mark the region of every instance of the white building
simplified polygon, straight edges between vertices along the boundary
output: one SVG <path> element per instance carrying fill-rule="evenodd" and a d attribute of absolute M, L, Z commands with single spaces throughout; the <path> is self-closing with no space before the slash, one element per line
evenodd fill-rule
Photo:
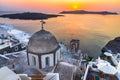
<path fill-rule="evenodd" d="M 1 68 L 0 69 L 0 80 L 21 80 L 20 77 L 8 68 L 7 67 L 3 67 Z"/>
<path fill-rule="evenodd" d="M 60 46 L 59 46 L 57 41 L 54 35 L 47 31 L 42 29 L 42 30 L 39 31 L 32 35 L 32 36 L 29 41 L 27 50 L 28 64 L 29 66 L 35 68 L 39 70 L 47 67 L 55 66 L 55 65 L 60 59 L 61 54 L 60 53 Z"/>
<path fill-rule="evenodd" d="M 0 73 L 1 77 L 0 75 L 0 80 L 59 80 L 59 74 L 58 73 L 54 73 L 42 74 L 28 74 L 30 75 L 26 74 L 17 74 L 15 73 L 7 67 L 3 67 L 1 68 L 0 69 Z"/>
<path fill-rule="evenodd" d="M 2 38 L 3 37 L 7 37 L 8 33 L 7 35 L 7 30 L 1 27 L 0 28 L 0 37 Z"/>
<path fill-rule="evenodd" d="M 14 29 L 13 28 L 13 26 L 9 24 L 1 24 L 0 22 L 0 37 L 2 37 L 6 38 L 8 35 L 7 31 L 10 30 Z"/>

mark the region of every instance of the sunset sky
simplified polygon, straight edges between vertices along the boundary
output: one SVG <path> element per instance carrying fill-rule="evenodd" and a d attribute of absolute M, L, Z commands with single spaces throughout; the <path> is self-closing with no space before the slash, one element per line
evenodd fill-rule
<path fill-rule="evenodd" d="M 92 11 L 105 11 L 103 10 L 111 11 L 115 11 L 120 12 L 120 0 L 0 0 L 0 11 L 27 11 L 40 12 L 38 11 L 43 12 L 48 12 L 50 13 L 55 12 L 59 12 L 65 10 L 75 10 L 82 9 Z"/>

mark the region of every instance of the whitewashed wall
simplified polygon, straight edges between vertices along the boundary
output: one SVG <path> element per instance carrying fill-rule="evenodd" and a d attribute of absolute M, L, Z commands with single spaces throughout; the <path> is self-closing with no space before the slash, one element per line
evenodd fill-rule
<path fill-rule="evenodd" d="M 50 54 L 43 55 L 41 56 L 42 68 L 45 68 L 46 66 L 46 60 L 45 62 L 46 57 L 49 57 L 50 59 L 50 66 L 54 66 L 54 58 L 52 53 Z"/>
<path fill-rule="evenodd" d="M 8 36 L 6 35 L 8 35 L 6 30 L 1 28 L 0 29 L 0 36 L 3 35 L 6 37 Z"/>
<path fill-rule="evenodd" d="M 38 55 L 36 55 L 28 53 L 29 58 L 29 62 L 30 66 L 35 68 L 39 69 L 39 62 Z M 34 65 L 34 62 L 32 57 L 34 56 L 36 60 L 36 65 Z"/>
<path fill-rule="evenodd" d="M 59 62 L 61 54 L 60 53 L 60 49 L 56 51 L 56 60 L 55 58 L 56 62 L 55 60 L 56 64 L 58 60 Z"/>

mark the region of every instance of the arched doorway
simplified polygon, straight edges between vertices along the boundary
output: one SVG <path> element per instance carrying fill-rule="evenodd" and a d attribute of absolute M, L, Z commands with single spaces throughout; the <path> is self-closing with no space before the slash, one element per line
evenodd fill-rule
<path fill-rule="evenodd" d="M 45 58 L 46 64 L 45 62 L 46 66 L 50 66 L 50 58 L 48 57 Z"/>
<path fill-rule="evenodd" d="M 32 65 L 35 66 L 36 66 L 36 59 L 33 55 L 32 57 Z"/>

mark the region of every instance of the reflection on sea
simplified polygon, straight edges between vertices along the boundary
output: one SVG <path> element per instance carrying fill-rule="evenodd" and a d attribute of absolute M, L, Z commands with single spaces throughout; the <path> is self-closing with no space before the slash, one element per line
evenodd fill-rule
<path fill-rule="evenodd" d="M 49 31 L 55 35 L 58 40 L 58 41 L 63 42 L 68 46 L 69 46 L 69 41 L 72 39 L 79 39 L 80 41 L 80 47 L 83 53 L 87 53 L 91 55 L 96 56 L 100 54 L 101 53 L 100 51 L 103 46 L 110 40 L 120 35 L 120 15 L 87 15 L 89 14 L 82 15 L 78 15 L 68 14 L 70 15 L 66 15 L 63 17 L 51 18 L 47 20 L 46 19 L 45 29 Z M 17 28 L 23 30 L 32 34 L 33 33 L 41 29 L 40 21 L 38 20 L 22 20 L 14 19 L 0 18 L 0 23 L 8 23 L 13 25 Z"/>

